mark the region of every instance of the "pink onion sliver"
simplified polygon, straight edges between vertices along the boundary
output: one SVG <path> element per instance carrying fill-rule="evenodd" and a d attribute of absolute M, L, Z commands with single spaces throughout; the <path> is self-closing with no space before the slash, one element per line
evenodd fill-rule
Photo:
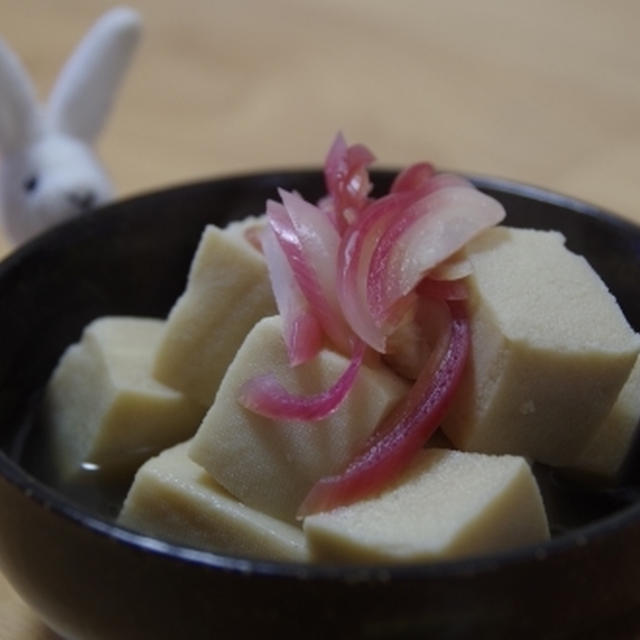
<path fill-rule="evenodd" d="M 296 235 L 302 260 L 308 265 L 306 280 L 310 286 L 303 286 L 303 290 L 313 308 L 314 312 L 325 332 L 339 350 L 345 353 L 349 353 L 351 340 L 353 334 L 343 317 L 336 293 L 336 275 L 340 238 L 326 213 L 297 194 L 279 190 L 284 208 L 293 227 L 291 231 Z"/>
<path fill-rule="evenodd" d="M 280 189 L 278 192 L 305 252 L 312 257 L 321 278 L 326 273 L 325 280 L 329 281 L 331 277 L 331 268 L 335 268 L 335 263 L 340 240 L 340 236 L 327 218 L 326 213 L 316 206 L 304 200 L 299 194 L 293 193 Z"/>
<path fill-rule="evenodd" d="M 366 277 L 366 296 L 368 313 L 372 315 L 377 326 L 389 321 L 389 309 L 395 302 L 390 303 L 384 299 L 389 257 L 398 239 L 416 219 L 428 213 L 435 198 L 434 194 L 439 191 L 455 187 L 475 190 L 474 185 L 464 178 L 453 174 L 434 174 L 431 165 L 423 163 L 409 168 L 400 174 L 394 183 L 396 190 L 405 197 L 404 209 L 387 228 L 377 244 L 374 252 L 370 259 L 370 266 Z M 427 196 L 433 196 L 430 200 Z M 404 295 L 409 293 L 405 290 Z"/>
<path fill-rule="evenodd" d="M 399 216 L 389 224 L 377 243 L 371 255 L 368 272 L 365 276 L 367 310 L 378 327 L 388 319 L 390 309 L 401 296 L 397 295 L 392 299 L 387 295 L 386 288 L 391 253 L 395 248 L 400 238 L 411 225 L 421 216 L 426 214 L 429 210 L 429 196 L 425 196 L 410 206 Z"/>
<path fill-rule="evenodd" d="M 287 327 L 287 337 L 285 342 L 288 352 L 290 365 L 294 367 L 316 357 L 324 345 L 324 338 L 322 329 L 315 316 L 307 308 L 292 316 Z"/>
<path fill-rule="evenodd" d="M 435 173 L 435 169 L 432 164 L 424 162 L 414 164 L 401 171 L 396 177 L 393 182 L 390 189 L 390 193 L 406 191 L 413 191 L 425 186 Z"/>
<path fill-rule="evenodd" d="M 416 293 L 430 297 L 443 300 L 465 300 L 468 296 L 468 290 L 464 278 L 455 280 L 439 280 L 428 277 L 424 277 L 415 288 Z"/>
<path fill-rule="evenodd" d="M 338 181 L 343 177 L 346 172 L 346 160 L 347 144 L 341 132 L 337 132 L 324 162 L 324 172 L 326 189 L 329 195 L 333 195 L 338 189 Z"/>
<path fill-rule="evenodd" d="M 456 174 L 448 173 L 438 173 L 432 177 L 422 190 L 424 196 L 444 188 L 453 187 L 464 187 L 475 190 L 475 186 L 467 179 Z"/>
<path fill-rule="evenodd" d="M 411 191 L 415 193 L 417 197 L 424 196 L 442 188 L 454 186 L 464 186 L 470 188 L 475 188 L 473 184 L 465 178 L 456 174 L 448 173 L 436 173 L 434 167 L 429 163 L 417 163 L 401 171 L 396 177 L 391 186 L 390 193 L 395 193 L 407 191 Z"/>
<path fill-rule="evenodd" d="M 343 233 L 348 224 L 345 216 L 358 213 L 367 203 L 368 194 L 372 188 L 368 172 L 368 167 L 375 159 L 372 153 L 363 145 L 348 146 L 342 134 L 338 133 L 325 160 L 324 173 L 327 190 L 332 202 L 332 220 L 339 233 Z"/>
<path fill-rule="evenodd" d="M 458 280 L 466 277 L 472 274 L 473 270 L 472 264 L 466 256 L 458 252 L 429 271 L 428 276 L 433 279 L 442 281 L 453 280 Z"/>
<path fill-rule="evenodd" d="M 375 158 L 368 148 L 361 144 L 357 144 L 349 147 L 347 151 L 347 174 L 344 186 L 345 192 L 348 198 L 348 204 L 353 208 L 360 211 L 366 203 L 369 194 L 372 188 L 371 182 L 369 178 L 368 166 L 374 162 Z"/>
<path fill-rule="evenodd" d="M 349 392 L 355 381 L 364 357 L 365 347 L 362 342 L 358 342 L 355 346 L 353 355 L 346 369 L 337 381 L 328 389 L 320 393 L 309 395 L 300 395 L 292 394 L 286 390 L 272 373 L 250 379 L 241 387 L 238 399 L 240 403 L 248 409 L 263 416 L 277 420 L 286 419 L 293 419 L 315 421 L 325 418 L 336 410 Z"/>
<path fill-rule="evenodd" d="M 375 325 L 371 322 L 366 313 L 365 301 L 362 297 L 358 285 L 358 257 L 356 247 L 359 243 L 359 233 L 355 228 L 351 228 L 346 231 L 338 258 L 337 281 L 337 294 L 343 316 L 356 336 L 377 350 L 382 338 L 381 333 Z"/>
<path fill-rule="evenodd" d="M 410 393 L 409 404 L 406 409 L 395 414 L 396 421 L 376 432 L 363 451 L 350 462 L 343 473 L 323 478 L 314 485 L 298 510 L 299 517 L 344 506 L 379 492 L 399 475 L 417 452 L 437 429 L 448 409 L 458 387 L 468 356 L 470 340 L 469 324 L 463 304 L 455 302 L 450 304 L 452 315 L 451 331 L 448 347 L 434 373 L 429 371 L 419 377 Z"/>
<path fill-rule="evenodd" d="M 441 188 L 413 204 L 397 222 L 389 227 L 377 246 L 372 259 L 367 285 L 368 302 L 371 312 L 378 322 L 384 321 L 386 312 L 400 297 L 407 295 L 430 270 L 451 256 L 482 231 L 502 221 L 505 215 L 503 206 L 494 199 L 476 190 L 462 185 Z"/>
<path fill-rule="evenodd" d="M 345 231 L 338 252 L 338 297 L 344 316 L 354 332 L 363 340 L 378 352 L 385 352 L 385 331 L 374 322 L 368 307 L 366 297 L 366 284 L 371 256 L 379 239 L 384 233 L 391 222 L 400 216 L 405 207 L 411 202 L 412 197 L 409 193 L 387 195 L 369 205 L 358 220 Z"/>
<path fill-rule="evenodd" d="M 347 152 L 347 164 L 349 168 L 356 171 L 366 167 L 373 163 L 375 161 L 375 157 L 371 151 L 364 144 L 355 144 L 348 147 Z"/>
<path fill-rule="evenodd" d="M 330 307 L 320 284 L 314 264 L 314 255 L 308 256 L 286 208 L 280 203 L 270 201 L 266 204 L 269 224 L 275 235 L 290 266 L 297 284 L 323 329 L 329 333 L 332 326 L 334 312 Z M 344 344 L 339 345 L 344 348 Z"/>
<path fill-rule="evenodd" d="M 283 337 L 287 350 L 289 361 L 292 366 L 296 366 L 314 357 L 323 345 L 323 336 L 321 327 L 317 320 L 310 312 L 309 304 L 299 287 L 288 261 L 272 229 L 268 227 L 263 230 L 261 237 L 261 243 L 279 313 L 283 323 Z"/>
<path fill-rule="evenodd" d="M 379 352 L 384 351 L 384 336 L 380 328 L 375 325 L 367 309 L 365 293 L 361 284 L 363 277 L 362 273 L 364 269 L 362 255 L 364 238 L 362 233 L 356 229 L 348 229 L 344 238 L 344 245 L 339 254 L 337 288 L 338 296 L 343 314 L 351 328 L 358 337 Z M 365 266 L 368 261 L 364 261 Z"/>

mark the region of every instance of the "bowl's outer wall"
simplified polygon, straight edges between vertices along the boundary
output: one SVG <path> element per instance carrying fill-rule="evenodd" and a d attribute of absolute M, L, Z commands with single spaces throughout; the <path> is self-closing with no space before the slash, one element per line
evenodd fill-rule
<path fill-rule="evenodd" d="M 582 547 L 579 541 L 547 559 L 523 558 L 508 562 L 475 566 L 462 563 L 450 570 L 412 570 L 384 573 L 351 571 L 342 576 L 284 572 L 225 570 L 192 563 L 160 553 L 144 552 L 112 538 L 89 532 L 80 525 L 54 515 L 0 480 L 2 531 L 0 546 L 4 569 L 20 592 L 64 638 L 203 640 L 216 637 L 393 638 L 549 638 L 572 637 L 604 638 L 631 637 L 625 633 L 637 623 L 638 589 L 640 570 L 637 522 L 611 539 L 599 537 Z"/>
<path fill-rule="evenodd" d="M 217 633 L 239 637 L 251 634 L 356 637 L 509 637 L 559 637 L 588 632 L 610 638 L 637 622 L 640 593 L 640 516 L 637 510 L 566 538 L 548 548 L 546 559 L 532 549 L 500 557 L 448 564 L 383 570 L 282 567 L 208 558 L 186 560 L 171 549 L 152 551 L 137 544 L 138 536 L 109 534 L 110 524 L 83 517 L 8 459 L 20 454 L 24 418 L 64 348 L 78 338 L 83 327 L 96 316 L 111 314 L 165 315 L 184 287 L 188 266 L 205 224 L 259 213 L 278 187 L 296 189 L 309 198 L 319 197 L 324 187 L 318 172 L 289 172 L 197 184 L 121 203 L 52 231 L 22 248 L 0 266 L 0 444 L 5 455 L 0 456 L 0 560 L 3 570 L 24 598 L 57 630 L 70 638 L 211 638 Z M 563 209 L 566 202 L 533 192 L 519 194 L 512 184 L 479 180 L 479 184 L 506 204 L 508 224 L 559 229 L 567 234 L 569 247 L 587 256 L 620 301 L 633 327 L 640 327 L 640 304 L 634 292 L 640 279 L 640 230 L 625 222 L 607 218 L 585 204 Z M 376 175 L 380 186 L 388 186 L 391 172 Z"/>

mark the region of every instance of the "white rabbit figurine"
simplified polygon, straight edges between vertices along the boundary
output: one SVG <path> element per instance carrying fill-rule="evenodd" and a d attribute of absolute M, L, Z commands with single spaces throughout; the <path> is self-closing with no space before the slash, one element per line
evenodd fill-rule
<path fill-rule="evenodd" d="M 15 243 L 23 242 L 51 225 L 86 211 L 112 198 L 112 186 L 94 152 L 92 146 L 102 127 L 139 39 L 141 18 L 133 9 L 117 7 L 104 14 L 87 33 L 63 68 L 52 90 L 46 105 L 38 105 L 34 87 L 17 57 L 0 38 L 0 189 L 1 215 L 7 235 Z"/>

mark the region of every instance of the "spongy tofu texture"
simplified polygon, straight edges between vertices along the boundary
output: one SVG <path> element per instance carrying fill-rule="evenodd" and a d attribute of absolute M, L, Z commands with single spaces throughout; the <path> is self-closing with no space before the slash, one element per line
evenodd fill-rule
<path fill-rule="evenodd" d="M 303 561 L 307 559 L 306 543 L 300 528 L 277 520 L 244 505 L 232 496 L 187 456 L 188 442 L 174 447 L 151 459 L 140 468 L 123 506 L 119 519 L 121 524 L 167 541 L 217 551 L 273 559 Z"/>
<path fill-rule="evenodd" d="M 640 348 L 639 338 L 629 326 L 615 300 L 585 259 L 567 250 L 560 233 L 498 227 L 486 232 L 467 247 L 467 254 L 475 270 L 470 278 L 472 346 L 469 362 L 450 414 L 442 427 L 455 446 L 466 450 L 524 455 L 552 465 L 569 465 L 609 411 L 630 371 Z"/>
<path fill-rule="evenodd" d="M 347 506 L 307 517 L 303 523 L 314 559 L 343 562 L 405 562 L 455 558 L 544 541 L 549 535 L 548 524 L 539 491 L 528 464 L 523 458 L 514 456 L 493 456 L 438 449 L 428 449 L 420 452 L 400 478 L 379 494 Z"/>
<path fill-rule="evenodd" d="M 44 413 L 55 469 L 61 480 L 70 480 L 82 471 L 84 463 L 96 464 L 104 475 L 113 474 L 132 477 L 135 470 L 146 458 L 193 435 L 204 413 L 202 406 L 189 400 L 181 393 L 158 382 L 151 376 L 151 367 L 165 323 L 159 319 L 132 317 L 103 317 L 92 322 L 85 329 L 80 342 L 69 347 L 61 359 L 47 386 Z"/>
<path fill-rule="evenodd" d="M 623 387 L 611 410 L 585 448 L 580 453 L 573 466 L 577 469 L 596 476 L 607 479 L 614 479 L 622 471 L 631 446 L 636 438 L 640 424 L 640 358 L 638 358 L 627 381 Z"/>
<path fill-rule="evenodd" d="M 345 465 L 375 428 L 379 421 L 406 393 L 408 384 L 382 365 L 362 367 L 353 388 L 334 413 L 324 419 L 311 422 L 303 420 L 273 420 L 250 411 L 239 404 L 238 397 L 242 385 L 252 377 L 272 372 L 285 388 L 294 393 L 313 393 L 325 390 L 342 374 L 349 363 L 349 358 L 326 348 L 314 359 L 296 367 L 290 367 L 282 335 L 281 319 L 277 316 L 261 320 L 249 334 L 227 372 L 215 400 L 194 437 L 190 451 L 190 456 L 233 494 L 247 504 L 281 519 L 294 521 L 298 507 L 313 484 L 322 477 L 335 472 Z"/>
<path fill-rule="evenodd" d="M 632 332 L 617 303 L 602 281 L 584 258 L 566 249 L 564 236 L 558 232 L 495 227 L 469 245 L 467 252 L 475 271 L 471 279 L 476 295 L 489 304 L 504 335 L 511 342 L 535 342 L 536 348 L 566 352 L 594 351 L 613 354 L 628 353 L 633 345 Z"/>
<path fill-rule="evenodd" d="M 210 224 L 204 231 L 192 262 L 186 288 L 170 312 L 164 337 L 159 347 L 154 367 L 154 375 L 164 383 L 182 391 L 208 408 L 212 402 L 219 384 L 227 368 L 248 332 L 259 319 L 277 312 L 264 258 L 243 236 L 243 230 L 259 224 L 259 219 L 250 218 L 222 230 Z"/>

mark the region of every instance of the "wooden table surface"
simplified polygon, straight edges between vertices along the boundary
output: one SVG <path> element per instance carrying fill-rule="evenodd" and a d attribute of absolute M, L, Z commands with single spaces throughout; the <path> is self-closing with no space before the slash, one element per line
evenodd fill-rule
<path fill-rule="evenodd" d="M 140 49 L 97 148 L 122 196 L 191 180 L 234 172 L 320 164 L 336 131 L 341 130 L 349 140 L 366 142 L 384 165 L 397 166 L 425 159 L 447 168 L 526 181 L 585 199 L 640 222 L 640 49 L 637 38 L 640 21 L 640 3 L 629 0 L 485 0 L 481 2 L 458 0 L 237 0 L 217 3 L 210 0 L 142 0 L 131 3 L 142 12 L 145 29 Z M 0 6 L 0 33 L 23 59 L 41 96 L 45 96 L 66 56 L 90 24 L 110 3 L 98 0 L 5 0 Z M 0 639 L 41 640 L 54 637 L 0 577 Z M 0 254 L 11 249 L 0 234 Z"/>

